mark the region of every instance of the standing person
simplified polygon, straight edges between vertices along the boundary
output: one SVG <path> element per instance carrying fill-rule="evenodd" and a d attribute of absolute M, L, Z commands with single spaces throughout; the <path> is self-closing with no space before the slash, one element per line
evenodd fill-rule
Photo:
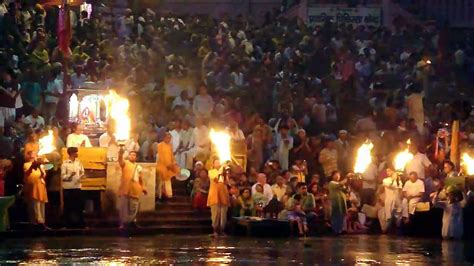
<path fill-rule="evenodd" d="M 424 94 L 413 84 L 412 84 L 407 88 L 409 95 L 406 99 L 406 105 L 408 109 L 408 118 L 410 119 L 414 119 L 417 129 L 420 134 L 423 134 L 424 128 L 424 107 L 423 102 Z"/>
<path fill-rule="evenodd" d="M 425 191 L 424 184 L 422 180 L 418 179 L 418 176 L 416 172 L 411 172 L 409 175 L 409 180 L 407 180 L 403 187 L 402 216 L 407 223 L 409 220 L 409 215 L 414 215 L 416 209 L 416 205 L 421 199 Z"/>
<path fill-rule="evenodd" d="M 347 207 L 345 185 L 347 183 L 347 179 L 341 180 L 340 172 L 336 170 L 331 175 L 331 180 L 328 186 L 329 193 L 329 197 L 331 202 L 331 226 L 335 234 L 341 234 L 345 226 L 344 224 L 346 219 Z"/>
<path fill-rule="evenodd" d="M 173 194 L 172 193 L 172 189 L 171 178 L 179 173 L 179 167 L 176 162 L 173 152 L 173 148 L 171 144 L 172 138 L 171 133 L 167 132 L 164 137 L 163 141 L 158 144 L 157 149 L 157 165 L 156 167 L 158 180 L 157 193 L 159 199 L 164 199 L 163 194 L 167 198 L 171 198 Z"/>
<path fill-rule="evenodd" d="M 67 151 L 69 158 L 62 163 L 61 168 L 61 174 L 64 202 L 64 215 L 66 228 L 81 228 L 85 226 L 83 214 L 84 205 L 81 188 L 81 180 L 84 176 L 85 172 L 82 163 L 78 159 L 78 148 L 74 147 L 68 147 Z"/>
<path fill-rule="evenodd" d="M 16 98 L 19 94 L 18 85 L 15 81 L 15 75 L 13 70 L 9 69 L 2 72 L 0 83 L 0 127 L 4 127 L 6 123 L 12 123 L 14 120 L 15 122 L 16 112 L 15 108 Z"/>
<path fill-rule="evenodd" d="M 289 127 L 285 125 L 284 125 L 279 128 L 279 134 L 277 134 L 276 139 L 276 158 L 279 162 L 282 170 L 288 170 L 289 166 L 289 153 L 290 151 L 293 147 L 293 139 L 289 134 Z"/>
<path fill-rule="evenodd" d="M 339 136 L 335 143 L 336 148 L 338 156 L 338 167 L 342 172 L 346 172 L 348 169 L 349 146 L 348 137 L 348 132 L 345 130 L 340 130 L 338 134 Z"/>
<path fill-rule="evenodd" d="M 380 221 L 382 232 L 386 233 L 392 219 L 401 208 L 402 189 L 403 185 L 401 180 L 397 173 L 393 171 L 394 170 L 388 167 L 386 171 L 388 176 L 383 180 L 383 186 L 385 195 L 384 202 L 384 214 L 383 216 L 384 220 Z"/>
<path fill-rule="evenodd" d="M 374 161 L 372 161 L 361 175 L 362 177 L 362 187 L 360 195 L 361 197 L 361 207 L 365 204 L 372 205 L 372 207 L 375 203 L 374 204 L 375 195 L 377 184 L 378 168 Z"/>
<path fill-rule="evenodd" d="M 325 176 L 326 177 L 330 177 L 334 171 L 338 171 L 338 160 L 337 151 L 334 144 L 334 141 L 328 138 L 325 142 L 324 147 L 321 151 L 319 157 L 319 161 L 322 165 Z"/>
<path fill-rule="evenodd" d="M 176 157 L 177 161 L 180 168 L 186 168 L 186 154 L 191 148 L 193 132 L 194 132 L 194 128 L 191 127 L 190 123 L 186 120 L 185 119 L 182 123 L 182 129 L 180 132 L 179 140 L 180 140 L 178 151 L 177 150 Z"/>
<path fill-rule="evenodd" d="M 214 160 L 213 165 L 213 169 L 209 170 L 210 187 L 208 197 L 207 206 L 211 208 L 212 225 L 214 232 L 213 236 L 217 237 L 220 235 L 224 235 L 225 226 L 227 221 L 227 211 L 229 204 L 229 193 L 227 187 L 230 169 L 228 166 L 221 167 L 219 160 Z"/>
<path fill-rule="evenodd" d="M 51 70 L 50 78 L 47 84 L 47 88 L 45 92 L 44 109 L 44 114 L 48 122 L 51 117 L 55 116 L 57 111 L 57 107 L 59 102 L 59 98 L 63 95 L 64 90 L 63 83 L 59 76 L 61 69 L 59 68 L 55 68 Z"/>
<path fill-rule="evenodd" d="M 193 111 L 196 117 L 199 118 L 209 118 L 211 115 L 214 109 L 214 101 L 210 95 L 208 94 L 207 89 L 205 85 L 201 85 L 199 89 L 199 94 L 195 96 L 193 103 Z"/>
<path fill-rule="evenodd" d="M 260 170 L 262 166 L 264 157 L 264 145 L 263 134 L 262 130 L 258 125 L 254 130 L 252 134 L 248 136 L 247 141 L 247 150 L 249 167 L 253 167 L 258 170 Z"/>
<path fill-rule="evenodd" d="M 46 174 L 42 158 L 38 158 L 35 150 L 29 150 L 26 154 L 25 162 L 23 166 L 24 176 L 24 193 L 28 206 L 28 210 L 29 222 L 33 225 L 39 225 L 45 230 L 50 230 L 45 224 L 45 205 L 48 201 L 45 178 Z"/>
<path fill-rule="evenodd" d="M 130 152 L 127 160 L 124 159 L 124 153 L 125 151 L 122 147 L 119 151 L 118 162 L 122 171 L 122 175 L 118 191 L 119 201 L 119 207 L 120 229 L 124 229 L 126 226 L 131 225 L 136 227 L 136 219 L 139 209 L 139 199 L 142 193 L 146 196 L 147 191 L 144 185 L 142 174 L 142 167 L 136 163 L 137 155 L 135 151 Z"/>
<path fill-rule="evenodd" d="M 405 171 L 408 176 L 412 171 L 416 173 L 418 178 L 424 180 L 425 178 L 425 170 L 432 164 L 430 160 L 428 158 L 425 153 L 420 153 L 421 147 L 417 149 L 416 145 L 412 145 L 411 147 L 410 145 L 410 150 L 414 155 L 411 161 L 410 161 L 406 164 Z"/>
<path fill-rule="evenodd" d="M 463 196 L 461 190 L 447 188 L 447 200 L 440 200 L 439 195 L 439 191 L 436 195 L 433 201 L 434 206 L 443 209 L 442 230 L 442 237 L 445 239 L 462 239 L 464 231 L 463 216 L 463 202 L 462 204 Z"/>
<path fill-rule="evenodd" d="M 193 132 L 189 146 L 189 151 L 185 152 L 186 162 L 186 168 L 191 169 L 193 164 L 193 160 L 200 161 L 207 161 L 210 155 L 211 141 L 209 135 L 209 128 L 205 124 L 203 119 L 196 118 L 196 127 Z"/>
<path fill-rule="evenodd" d="M 66 147 L 92 147 L 92 145 L 87 135 L 83 134 L 84 127 L 80 124 L 74 124 L 70 127 L 72 128 L 72 133 L 67 136 Z"/>
<path fill-rule="evenodd" d="M 118 156 L 119 147 L 116 142 L 115 136 L 113 132 L 113 127 L 110 123 L 107 126 L 107 131 L 102 134 L 99 138 L 99 147 L 103 148 L 107 148 L 107 158 L 109 161 L 113 161 L 117 160 Z"/>

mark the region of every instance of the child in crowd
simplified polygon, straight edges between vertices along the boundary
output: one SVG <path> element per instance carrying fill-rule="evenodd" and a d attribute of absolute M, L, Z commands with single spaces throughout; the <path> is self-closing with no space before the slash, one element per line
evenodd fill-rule
<path fill-rule="evenodd" d="M 298 226 L 299 234 L 300 236 L 304 236 L 308 231 L 306 216 L 305 212 L 302 210 L 301 201 L 301 195 L 298 194 L 293 197 L 293 208 L 289 210 L 288 210 L 287 214 L 288 216 L 288 220 L 293 223 L 296 222 Z"/>
<path fill-rule="evenodd" d="M 264 215 L 264 210 L 263 210 L 267 203 L 265 197 L 263 193 L 263 186 L 259 184 L 257 184 L 256 187 L 256 191 L 252 196 L 252 200 L 253 198 L 255 208 L 256 216 L 261 217 L 265 216 Z"/>
<path fill-rule="evenodd" d="M 240 217 L 245 216 L 254 216 L 255 214 L 254 202 L 251 195 L 251 189 L 249 188 L 245 188 L 241 190 L 241 194 L 239 197 L 240 213 Z"/>

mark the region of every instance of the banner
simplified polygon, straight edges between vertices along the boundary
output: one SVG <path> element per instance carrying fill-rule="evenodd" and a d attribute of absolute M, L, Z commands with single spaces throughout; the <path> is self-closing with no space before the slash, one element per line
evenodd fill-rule
<path fill-rule="evenodd" d="M 379 27 L 382 23 L 381 9 L 377 7 L 346 8 L 336 7 L 308 7 L 308 14 L 309 24 L 314 25 L 323 25 L 327 20 L 331 20 L 335 23 L 353 24 L 354 26 L 363 25 Z"/>

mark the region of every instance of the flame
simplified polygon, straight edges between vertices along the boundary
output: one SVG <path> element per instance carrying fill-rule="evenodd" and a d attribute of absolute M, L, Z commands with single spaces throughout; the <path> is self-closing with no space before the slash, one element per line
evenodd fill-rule
<path fill-rule="evenodd" d="M 117 142 L 123 142 L 129 139 L 130 132 L 131 128 L 131 121 L 129 115 L 129 107 L 130 105 L 128 99 L 120 96 L 114 90 L 110 90 L 108 95 L 105 97 L 105 101 L 107 104 L 107 112 L 114 121 L 115 125 L 114 134 Z"/>
<path fill-rule="evenodd" d="M 217 150 L 217 153 L 219 157 L 220 163 L 224 163 L 231 160 L 230 143 L 231 138 L 230 135 L 225 132 L 221 131 L 216 131 L 212 128 L 210 132 L 210 137 L 211 141 L 214 145 Z"/>
<path fill-rule="evenodd" d="M 474 175 L 474 159 L 469 156 L 469 154 L 465 153 L 463 153 L 462 160 L 462 165 L 463 165 L 465 169 L 467 174 L 470 175 Z"/>
<path fill-rule="evenodd" d="M 39 148 L 38 155 L 43 155 L 51 153 L 56 150 L 54 143 L 53 131 L 52 130 L 48 130 L 48 135 L 45 136 L 39 139 Z"/>
<path fill-rule="evenodd" d="M 365 143 L 360 146 L 357 152 L 357 155 L 354 168 L 354 172 L 357 173 L 364 173 L 366 169 L 370 164 L 372 161 L 371 151 L 374 145 L 370 142 L 366 141 Z"/>
<path fill-rule="evenodd" d="M 397 154 L 395 158 L 394 163 L 395 170 L 399 171 L 403 171 L 404 170 L 407 163 L 413 159 L 413 154 L 409 152 L 409 147 L 407 147 L 404 151 Z M 408 145 L 412 144 L 411 143 L 410 138 L 407 142 Z"/>

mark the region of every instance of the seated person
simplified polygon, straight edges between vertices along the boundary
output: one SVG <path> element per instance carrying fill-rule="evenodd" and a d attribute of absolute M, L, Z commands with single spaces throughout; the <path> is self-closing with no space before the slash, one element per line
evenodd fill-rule
<path fill-rule="evenodd" d="M 247 216 L 255 216 L 254 200 L 253 199 L 251 195 L 251 191 L 249 188 L 245 188 L 241 190 L 241 194 L 239 197 L 240 213 L 240 217 Z"/>
<path fill-rule="evenodd" d="M 301 236 L 305 235 L 308 231 L 306 215 L 304 211 L 302 210 L 301 199 L 301 195 L 297 194 L 293 196 L 293 203 L 292 207 L 288 210 L 287 214 L 288 216 L 288 220 L 291 222 L 296 222 L 298 226 L 299 234 Z"/>
<path fill-rule="evenodd" d="M 261 184 L 257 183 L 255 186 L 255 191 L 252 195 L 252 200 L 253 198 L 255 208 L 256 216 L 261 217 L 265 216 L 264 215 L 264 208 L 267 204 L 267 199 L 263 193 L 263 187 Z"/>

